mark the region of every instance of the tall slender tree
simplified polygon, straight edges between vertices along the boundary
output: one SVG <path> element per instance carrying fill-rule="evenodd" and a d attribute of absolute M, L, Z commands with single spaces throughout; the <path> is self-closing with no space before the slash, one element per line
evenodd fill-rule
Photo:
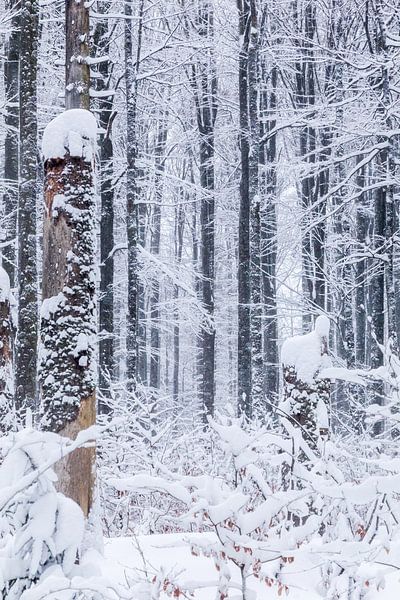
<path fill-rule="evenodd" d="M 240 42 L 239 57 L 239 92 L 241 172 L 240 189 L 238 268 L 238 410 L 251 418 L 252 410 L 251 396 L 252 390 L 252 357 L 251 328 L 251 289 L 250 264 L 251 259 L 250 248 L 250 224 L 252 183 L 254 175 L 251 169 L 251 147 L 250 138 L 251 134 L 249 108 L 249 68 L 252 63 L 249 59 L 249 49 L 251 42 L 253 20 L 255 16 L 253 3 L 249 0 L 238 0 L 239 22 L 239 38 Z M 254 160 L 258 160 L 257 154 Z"/>
<path fill-rule="evenodd" d="M 107 14 L 111 6 L 111 2 L 99 3 L 98 10 L 105 17 L 97 22 L 93 38 L 93 43 L 98 61 L 98 76 L 95 81 L 97 90 L 101 94 L 98 103 L 99 110 L 100 142 L 100 200 L 101 204 L 100 235 L 100 278 L 99 323 L 100 334 L 99 347 L 99 412 L 108 412 L 110 408 L 109 404 L 110 394 L 110 384 L 115 377 L 114 336 L 114 258 L 113 254 L 114 242 L 114 188 L 113 179 L 114 175 L 113 160 L 114 155 L 113 138 L 113 122 L 116 115 L 114 108 L 114 91 L 111 87 L 112 79 L 113 65 L 109 57 L 113 29 L 109 30 Z"/>
<path fill-rule="evenodd" d="M 201 299 L 206 312 L 206 318 L 201 330 L 201 337 L 199 346 L 200 394 L 204 416 L 214 412 L 215 378 L 215 335 L 214 312 L 215 258 L 215 137 L 214 129 L 217 113 L 217 84 L 216 67 L 214 51 L 214 14 L 211 0 L 200 0 L 196 21 L 198 34 L 202 43 L 202 50 L 201 54 L 192 66 L 192 87 L 195 95 L 197 124 L 199 132 L 199 163 L 201 194 L 200 217 L 200 259 L 202 280 L 201 285 Z"/>
<path fill-rule="evenodd" d="M 5 236 L 7 244 L 3 250 L 3 265 L 9 276 L 12 288 L 15 284 L 16 264 L 16 242 L 18 198 L 18 150 L 19 106 L 18 76 L 19 66 L 19 22 L 18 3 L 14 0 L 9 0 L 7 7 L 12 14 L 11 27 L 6 43 L 6 60 L 4 64 L 4 78 L 6 101 L 6 110 L 5 119 L 6 133 L 4 143 L 4 168 L 5 190 L 3 199 L 6 218 L 6 229 Z"/>
<path fill-rule="evenodd" d="M 37 215 L 36 206 L 37 184 L 37 61 L 38 39 L 38 0 L 21 0 L 20 7 L 19 70 L 19 114 L 20 118 L 19 135 L 19 187 L 18 210 L 18 316 L 15 359 L 16 405 L 17 410 L 22 411 L 27 407 L 35 407 L 37 398 L 37 356 L 38 310 L 37 251 Z"/>
<path fill-rule="evenodd" d="M 144 0 L 140 0 L 138 16 L 138 30 L 136 56 L 134 58 L 133 25 L 133 0 L 128 0 L 125 4 L 124 38 L 125 52 L 125 87 L 127 107 L 126 112 L 126 155 L 127 159 L 126 178 L 126 216 L 128 259 L 128 298 L 127 321 L 127 370 L 128 388 L 135 389 L 138 371 L 138 312 L 139 308 L 138 295 L 138 227 L 139 223 L 137 198 L 138 194 L 137 145 L 137 98 L 138 80 L 137 76 L 139 71 L 142 47 Z"/>

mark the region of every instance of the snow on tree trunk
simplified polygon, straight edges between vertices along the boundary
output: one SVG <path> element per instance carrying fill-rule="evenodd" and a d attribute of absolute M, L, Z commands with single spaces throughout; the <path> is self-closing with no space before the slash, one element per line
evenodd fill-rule
<path fill-rule="evenodd" d="M 319 437 L 326 438 L 329 432 L 329 409 L 331 384 L 329 379 L 322 379 L 318 377 L 319 372 L 330 364 L 328 353 L 329 319 L 321 315 L 316 320 L 314 330 L 306 335 L 292 337 L 285 341 L 282 347 L 281 357 L 284 379 L 284 397 L 281 408 L 285 415 L 296 425 L 301 427 L 307 443 L 315 447 Z"/>
<path fill-rule="evenodd" d="M 42 146 L 45 163 L 45 206 L 43 244 L 43 301 L 41 311 L 40 378 L 42 423 L 44 428 L 74 439 L 79 432 L 95 422 L 96 407 L 95 400 L 94 337 L 96 330 L 94 294 L 95 290 L 94 260 L 95 256 L 95 203 L 93 181 L 93 159 L 97 125 L 92 113 L 82 109 L 73 109 L 58 116 L 48 125 L 44 133 Z M 93 449 L 80 449 L 63 461 L 58 471 L 61 491 L 79 504 L 87 516 L 91 506 L 94 476 L 93 470 L 95 454 Z"/>
<path fill-rule="evenodd" d="M 3 432 L 9 428 L 12 424 L 13 416 L 13 393 L 12 350 L 12 326 L 10 308 L 10 281 L 7 272 L 0 266 L 0 413 L 1 431 Z"/>

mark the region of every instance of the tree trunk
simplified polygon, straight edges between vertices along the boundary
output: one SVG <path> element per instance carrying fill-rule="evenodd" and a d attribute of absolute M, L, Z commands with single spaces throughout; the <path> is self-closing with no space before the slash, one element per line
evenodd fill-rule
<path fill-rule="evenodd" d="M 143 20 L 144 0 L 141 0 L 139 8 L 138 41 L 135 65 L 133 57 L 133 34 L 132 30 L 133 22 L 133 0 L 126 0 L 125 5 L 124 38 L 125 44 L 125 85 L 127 106 L 126 111 L 126 154 L 127 158 L 126 181 L 126 217 L 128 258 L 128 306 L 126 339 L 127 349 L 127 377 L 128 389 L 135 390 L 138 372 L 138 258 L 137 254 L 138 236 L 138 207 L 137 202 L 138 190 L 136 161 L 137 157 L 137 75 L 140 63 L 142 33 L 143 29 Z"/>
<path fill-rule="evenodd" d="M 239 20 L 239 33 L 241 44 L 239 55 L 239 100 L 240 122 L 240 155 L 241 169 L 239 223 L 238 274 L 238 411 L 250 418 L 252 414 L 251 396 L 252 384 L 251 328 L 251 313 L 250 306 L 251 300 L 250 263 L 250 177 L 249 166 L 250 150 L 249 135 L 250 129 L 248 103 L 249 102 L 248 89 L 249 48 L 251 25 L 251 8 L 249 0 L 238 0 Z"/>
<path fill-rule="evenodd" d="M 36 218 L 37 171 L 37 55 L 38 33 L 38 1 L 22 0 L 20 5 L 19 84 L 20 127 L 19 146 L 19 193 L 18 216 L 18 321 L 17 326 L 15 376 L 16 384 L 15 395 L 16 411 L 23 412 L 26 407 L 35 408 L 37 399 L 37 344 L 38 322 L 37 241 Z"/>
<path fill-rule="evenodd" d="M 316 308 L 325 308 L 324 244 L 325 238 L 325 225 L 320 213 L 325 211 L 325 203 L 316 204 L 318 200 L 318 185 L 314 173 L 316 158 L 316 137 L 317 133 L 314 125 L 310 123 L 301 129 L 299 146 L 300 156 L 304 163 L 305 173 L 302 177 L 300 185 L 300 199 L 304 214 L 302 225 L 303 229 L 302 250 L 303 274 L 303 294 L 306 302 L 303 315 L 303 330 L 309 330 L 312 320 L 312 314 Z M 307 3 L 304 12 L 304 23 L 300 26 L 296 0 L 293 3 L 293 20 L 296 33 L 295 43 L 298 47 L 300 58 L 295 65 L 296 78 L 295 93 L 295 103 L 302 119 L 309 121 L 315 116 L 309 109 L 315 105 L 316 97 L 316 79 L 313 43 L 316 27 L 316 8 L 314 3 Z M 313 222 L 317 217 L 317 225 Z"/>
<path fill-rule="evenodd" d="M 15 426 L 14 418 L 13 393 L 12 328 L 10 305 L 10 281 L 7 272 L 0 266 L 0 425 L 0 429 L 3 434 Z"/>
<path fill-rule="evenodd" d="M 95 312 L 95 224 L 96 220 L 92 156 L 89 152 L 95 142 L 97 124 L 93 116 L 88 112 L 87 121 L 90 131 L 90 139 L 83 142 L 87 149 L 79 155 L 70 144 L 70 151 L 64 156 L 45 156 L 45 206 L 43 240 L 43 301 L 41 313 L 41 354 L 40 373 L 42 425 L 46 429 L 74 439 L 81 430 L 95 424 L 96 406 L 94 372 L 94 341 L 96 333 Z M 79 504 L 87 517 L 89 513 L 93 497 L 95 449 L 78 449 L 61 462 L 57 468 L 60 490 Z M 61 123 L 64 117 L 68 130 L 79 131 L 81 113 L 77 118 L 75 111 L 68 111 L 54 120 L 46 129 L 44 136 L 44 151 L 46 140 L 55 133 L 52 127 L 55 122 Z"/>
<path fill-rule="evenodd" d="M 113 94 L 110 88 L 112 69 L 112 62 L 108 59 L 99 63 L 98 72 L 100 77 L 96 78 L 97 90 L 103 93 L 109 89 L 110 95 L 99 99 L 99 124 L 102 132 L 100 138 L 100 189 L 101 209 L 100 232 L 100 277 L 99 322 L 100 336 L 99 347 L 99 413 L 106 413 L 110 411 L 110 385 L 115 377 L 114 336 L 114 258 L 113 254 L 114 242 L 114 217 L 113 150 L 112 127 L 115 114 L 113 110 Z M 100 58 L 109 55 L 111 36 L 107 26 L 107 17 L 97 24 L 94 37 L 94 46 Z M 101 11 L 106 14 L 108 5 L 101 7 Z"/>
<path fill-rule="evenodd" d="M 11 31 L 6 43 L 6 60 L 4 64 L 4 81 L 6 100 L 5 126 L 6 132 L 4 143 L 4 167 L 5 191 L 3 199 L 6 218 L 5 239 L 10 243 L 2 250 L 3 265 L 9 277 L 12 288 L 16 283 L 16 245 L 15 240 L 17 233 L 18 185 L 18 139 L 19 117 L 18 79 L 19 63 L 19 15 L 15 14 L 12 18 L 11 25 Z M 17 12 L 19 3 L 15 0 L 8 0 L 7 6 L 10 11 Z"/>
<path fill-rule="evenodd" d="M 204 44 L 204 48 L 198 60 L 192 67 L 192 75 L 191 82 L 195 97 L 197 121 L 199 133 L 199 164 L 201 193 L 200 218 L 200 260 L 202 280 L 201 285 L 201 299 L 207 316 L 202 324 L 199 343 L 199 373 L 200 395 L 204 419 L 214 413 L 215 380 L 215 336 L 214 313 L 215 255 L 215 148 L 214 129 L 217 112 L 217 80 L 215 58 L 213 46 L 214 42 L 214 14 L 211 0 L 201 0 L 197 15 L 197 31 Z"/>
<path fill-rule="evenodd" d="M 174 284 L 174 318 L 173 341 L 174 352 L 173 357 L 173 389 L 174 409 L 177 411 L 179 399 L 179 385 L 180 363 L 180 325 L 179 320 L 180 316 L 179 309 L 179 287 Z M 175 211 L 175 260 L 177 265 L 180 265 L 182 260 L 183 244 L 183 237 L 185 221 L 184 219 L 185 215 L 183 202 Z M 184 196 L 182 193 L 181 197 L 183 200 Z"/>
<path fill-rule="evenodd" d="M 90 103 L 89 89 L 90 81 L 90 69 L 87 59 L 89 56 L 89 9 L 86 3 L 74 0 L 66 0 L 65 9 L 66 37 L 66 78 L 65 105 L 66 109 L 77 108 L 89 109 Z"/>
<path fill-rule="evenodd" d="M 252 382 L 251 399 L 252 409 L 256 406 L 265 410 L 263 404 L 264 365 L 263 356 L 263 328 L 261 255 L 261 200 L 259 186 L 259 161 L 260 157 L 259 140 L 260 133 L 259 102 L 259 90 L 261 82 L 259 62 L 259 42 L 258 21 L 255 2 L 251 1 L 250 9 L 251 28 L 248 49 L 248 75 L 247 79 L 248 91 L 249 158 L 249 177 L 248 188 L 250 207 L 250 261 L 251 293 L 251 320 Z"/>
<path fill-rule="evenodd" d="M 266 142 L 260 149 L 260 162 L 263 167 L 263 175 L 261 180 L 262 190 L 261 215 L 261 261 L 262 283 L 262 299 L 264 307 L 263 346 L 264 350 L 264 391 L 267 402 L 275 403 L 279 389 L 278 327 L 277 312 L 276 285 L 277 239 L 277 218 L 276 214 L 277 190 L 277 138 L 276 133 L 269 135 L 276 125 L 276 121 L 272 118 L 277 106 L 276 102 L 277 70 L 274 66 L 269 74 L 270 86 L 262 96 L 261 101 L 261 108 L 267 118 L 266 125 L 262 126 L 261 137 L 268 136 Z"/>
<path fill-rule="evenodd" d="M 165 149 L 167 138 L 167 121 L 168 117 L 167 113 L 162 115 L 162 121 L 159 125 L 157 140 L 155 151 L 155 193 L 152 220 L 151 245 L 151 253 L 158 258 L 160 251 L 161 227 L 161 207 L 163 192 L 163 177 L 165 165 Z M 152 289 L 150 299 L 150 317 L 151 321 L 150 342 L 150 374 L 149 379 L 150 387 L 160 390 L 160 341 L 160 330 L 159 326 L 160 314 L 159 306 L 160 298 L 160 285 L 157 276 L 152 283 Z"/>

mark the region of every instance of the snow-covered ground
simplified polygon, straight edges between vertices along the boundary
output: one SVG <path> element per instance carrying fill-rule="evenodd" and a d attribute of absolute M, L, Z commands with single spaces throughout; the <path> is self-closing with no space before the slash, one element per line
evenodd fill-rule
<path fill-rule="evenodd" d="M 117 538 L 105 540 L 105 559 L 103 571 L 107 577 L 122 584 L 138 579 L 138 573 L 146 573 L 151 580 L 155 573 L 162 570 L 165 576 L 183 589 L 192 590 L 195 600 L 214 600 L 217 587 L 218 573 L 212 559 L 192 555 L 188 541 L 208 538 L 212 543 L 213 539 L 213 534 L 184 534 L 171 534 L 140 536 L 136 538 Z M 316 600 L 321 597 L 312 587 L 313 579 L 312 572 L 318 567 L 311 565 L 293 565 L 291 575 L 285 577 L 289 587 L 289 596 L 294 600 Z M 248 579 L 248 590 L 254 592 L 253 598 L 258 600 L 279 598 L 278 587 L 269 587 L 257 581 L 253 576 Z M 242 599 L 239 570 L 233 566 L 231 570 L 233 588 L 230 592 L 229 599 Z M 382 596 L 382 600 L 389 600 L 389 597 Z M 160 596 L 167 598 L 167 594 Z"/>
<path fill-rule="evenodd" d="M 155 573 L 163 572 L 165 577 L 184 589 L 192 591 L 194 600 L 214 600 L 218 575 L 212 559 L 191 555 L 188 540 L 209 539 L 211 543 L 214 539 L 212 534 L 165 534 L 159 535 L 139 536 L 135 538 L 117 538 L 105 540 L 104 561 L 102 570 L 109 579 L 124 584 L 137 581 L 143 573 L 143 578 L 152 579 Z M 291 600 L 315 600 L 323 598 L 324 594 L 317 591 L 314 586 L 315 579 L 313 575 L 318 569 L 318 565 L 294 565 L 290 575 L 286 575 L 285 580 L 289 587 L 287 594 Z M 382 575 L 385 575 L 385 585 L 379 590 L 366 590 L 365 600 L 396 600 L 400 595 L 400 571 L 395 571 L 382 565 Z M 283 596 L 276 586 L 269 587 L 257 581 L 254 577 L 249 577 L 248 590 L 252 590 L 254 600 L 273 600 Z M 229 592 L 229 600 L 241 600 L 239 570 L 231 569 L 233 589 Z M 161 598 L 168 598 L 167 594 L 161 594 Z"/>

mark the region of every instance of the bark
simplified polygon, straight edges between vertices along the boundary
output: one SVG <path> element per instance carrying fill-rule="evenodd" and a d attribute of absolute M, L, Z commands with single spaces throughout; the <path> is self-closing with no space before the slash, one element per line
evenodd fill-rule
<path fill-rule="evenodd" d="M 9 244 L 2 251 L 3 265 L 9 277 L 11 286 L 14 287 L 16 283 L 16 247 L 15 240 L 17 232 L 18 186 L 18 139 L 19 117 L 18 79 L 19 63 L 19 15 L 15 14 L 11 22 L 11 31 L 6 42 L 6 60 L 4 64 L 4 82 L 7 105 L 6 104 L 5 123 L 6 133 L 4 143 L 4 166 L 5 192 L 3 198 L 4 210 L 6 217 L 6 226 L 5 237 Z M 12 11 L 18 11 L 18 2 L 14 0 L 8 0 L 7 8 Z"/>
<path fill-rule="evenodd" d="M 45 164 L 45 206 L 43 240 L 43 302 L 41 314 L 41 359 L 40 370 L 42 425 L 46 429 L 74 439 L 81 430 L 94 424 L 96 416 L 96 402 L 94 372 L 94 349 L 92 341 L 96 333 L 95 314 L 95 278 L 94 274 L 95 244 L 94 228 L 95 220 L 95 207 L 92 164 L 83 159 L 67 156 L 62 159 L 48 159 Z M 94 483 L 95 449 L 78 449 L 62 461 L 57 469 L 60 491 L 77 502 L 87 517 L 91 506 Z M 63 198 L 62 205 L 57 204 L 59 197 Z"/>
<path fill-rule="evenodd" d="M 200 396 L 204 418 L 214 413 L 215 381 L 215 336 L 214 313 L 215 257 L 215 137 L 214 129 L 217 112 L 217 80 L 215 58 L 213 47 L 214 41 L 214 16 L 212 4 L 209 0 L 202 0 L 199 7 L 197 17 L 197 29 L 200 39 L 204 41 L 205 47 L 198 60 L 192 67 L 192 75 L 191 82 L 195 97 L 197 121 L 199 136 L 199 160 L 200 182 L 202 192 L 200 210 L 200 262 L 202 279 L 201 286 L 201 299 L 207 316 L 201 328 L 199 344 L 199 372 Z"/>
<path fill-rule="evenodd" d="M 239 34 L 241 42 L 241 47 L 239 53 L 239 75 L 240 151 L 241 174 L 240 187 L 239 230 L 238 265 L 238 411 L 251 419 L 252 411 L 251 399 L 252 383 L 251 326 L 251 316 L 250 305 L 251 301 L 250 262 L 250 181 L 249 162 L 250 154 L 249 131 L 250 130 L 248 104 L 248 74 L 249 60 L 248 53 L 250 40 L 251 22 L 251 8 L 249 0 L 238 0 L 239 20 Z"/>
<path fill-rule="evenodd" d="M 272 118 L 277 106 L 276 88 L 277 84 L 277 70 L 274 66 L 268 75 L 264 72 L 263 80 L 269 80 L 269 86 L 262 96 L 261 101 L 261 110 L 266 118 L 266 124 L 261 126 L 261 138 L 268 134 L 267 142 L 260 148 L 260 163 L 263 167 L 261 182 L 262 189 L 261 216 L 261 249 L 262 297 L 264 312 L 263 342 L 264 362 L 264 391 L 266 399 L 266 403 L 275 401 L 279 390 L 278 326 L 277 315 L 276 282 L 277 240 L 277 218 L 276 213 L 277 189 L 277 138 L 276 134 L 268 135 L 276 127 L 276 121 Z"/>
<path fill-rule="evenodd" d="M 90 79 L 90 71 L 87 59 L 89 55 L 89 8 L 85 2 L 74 0 L 66 0 L 65 9 L 66 39 L 66 66 L 65 79 L 66 83 L 65 98 L 65 105 L 66 109 L 77 108 L 89 109 L 90 101 L 89 91 Z"/>
<path fill-rule="evenodd" d="M 173 357 L 173 396 L 175 409 L 178 409 L 179 395 L 180 354 L 180 343 L 179 300 L 179 288 L 176 284 L 174 287 L 174 318 L 173 341 L 174 352 Z M 185 213 L 183 203 L 175 210 L 175 256 L 176 264 L 179 266 L 182 260 L 184 227 L 185 223 Z M 184 198 L 183 193 L 180 197 Z"/>
<path fill-rule="evenodd" d="M 317 131 L 311 120 L 314 116 L 312 110 L 316 101 L 316 83 L 315 62 L 313 46 L 316 29 L 316 8 L 314 3 L 307 3 L 304 12 L 304 23 L 300 25 L 296 0 L 293 3 L 293 18 L 296 34 L 295 43 L 299 48 L 300 60 L 295 63 L 295 103 L 300 113 L 309 123 L 301 129 L 300 134 L 299 146 L 300 156 L 305 164 L 306 174 L 302 177 L 300 185 L 300 195 L 301 203 L 305 216 L 302 223 L 304 231 L 302 245 L 303 279 L 303 291 L 305 302 L 305 307 L 303 315 L 303 327 L 307 331 L 311 324 L 311 316 L 316 307 L 325 309 L 324 241 L 325 243 L 325 223 L 321 217 L 326 210 L 325 202 L 319 202 L 318 185 L 314 172 L 316 161 L 316 141 Z"/>
<path fill-rule="evenodd" d="M 248 191 L 250 206 L 250 235 L 251 319 L 252 384 L 251 393 L 251 399 L 252 409 L 256 406 L 264 409 L 263 402 L 264 367 L 263 360 L 263 330 L 262 325 L 263 313 L 262 306 L 261 245 L 261 200 L 259 186 L 259 160 L 260 156 L 259 141 L 260 132 L 259 105 L 259 95 L 258 91 L 261 85 L 259 63 L 259 42 L 258 23 L 255 2 L 251 1 L 250 8 L 251 31 L 249 35 L 248 56 L 248 74 L 247 78 L 248 92 L 248 111 L 249 163 L 248 170 L 249 174 Z"/>
<path fill-rule="evenodd" d="M 367 295 L 368 291 L 367 282 L 368 262 L 366 258 L 362 258 L 356 262 L 355 269 L 355 360 L 357 367 L 365 367 L 368 363 L 366 349 L 367 329 Z M 368 208 L 368 199 L 364 193 L 357 204 L 356 213 L 356 229 L 357 249 L 361 252 L 364 250 L 366 241 L 370 236 L 370 216 Z M 358 187 L 361 189 L 366 185 L 365 166 L 360 172 L 357 178 Z"/>
<path fill-rule="evenodd" d="M 114 220 L 113 147 L 112 130 L 115 113 L 113 109 L 113 94 L 110 88 L 112 72 L 112 64 L 110 60 L 104 60 L 99 64 L 98 71 L 100 77 L 96 78 L 97 90 L 103 93 L 109 89 L 110 95 L 99 99 L 99 124 L 102 131 L 100 138 L 100 193 L 101 209 L 100 232 L 100 278 L 99 323 L 100 335 L 99 348 L 99 412 L 104 413 L 110 412 L 110 384 L 115 378 L 114 317 L 114 258 L 113 254 L 114 242 Z M 109 56 L 111 35 L 108 30 L 107 19 L 105 18 L 97 24 L 94 37 L 94 46 L 99 57 Z M 98 7 L 102 12 L 107 13 L 108 6 Z"/>
<path fill-rule="evenodd" d="M 152 217 L 151 253 L 158 258 L 160 251 L 161 229 L 161 207 L 163 192 L 163 177 L 165 166 L 165 149 L 167 138 L 167 114 L 164 114 L 162 123 L 160 123 L 155 151 L 155 200 Z M 149 382 L 151 387 L 155 389 L 160 389 L 160 353 L 161 349 L 160 344 L 161 343 L 159 326 L 160 316 L 159 304 L 160 300 L 160 287 L 158 279 L 153 279 L 152 288 L 150 299 L 150 317 L 151 321 L 150 342 L 150 373 Z"/>
<path fill-rule="evenodd" d="M 38 33 L 38 1 L 22 0 L 20 5 L 19 84 L 20 127 L 19 132 L 19 192 L 18 215 L 18 314 L 15 365 L 15 396 L 16 410 L 23 414 L 26 407 L 35 408 L 37 399 L 37 354 L 38 308 L 36 205 L 37 183 L 37 55 Z"/>
<path fill-rule="evenodd" d="M 1 280 L 0 285 L 0 416 L 1 432 L 4 434 L 15 425 L 14 420 L 13 391 L 12 387 L 13 382 L 12 337 L 12 323 L 10 307 L 10 295 L 9 288 L 10 282 L 6 271 L 0 267 L 0 276 Z"/>
<path fill-rule="evenodd" d="M 127 348 L 127 374 L 128 388 L 134 390 L 136 385 L 138 372 L 138 258 L 137 252 L 138 240 L 138 210 L 137 199 L 138 195 L 137 154 L 137 75 L 140 63 L 142 33 L 143 29 L 143 20 L 144 0 L 141 0 L 139 7 L 138 34 L 138 43 L 135 63 L 133 56 L 133 4 L 132 0 L 128 0 L 125 4 L 124 39 L 125 43 L 125 86 L 127 103 L 126 118 L 126 155 L 127 159 L 126 180 L 126 217 L 128 257 L 128 303 L 126 340 Z"/>

